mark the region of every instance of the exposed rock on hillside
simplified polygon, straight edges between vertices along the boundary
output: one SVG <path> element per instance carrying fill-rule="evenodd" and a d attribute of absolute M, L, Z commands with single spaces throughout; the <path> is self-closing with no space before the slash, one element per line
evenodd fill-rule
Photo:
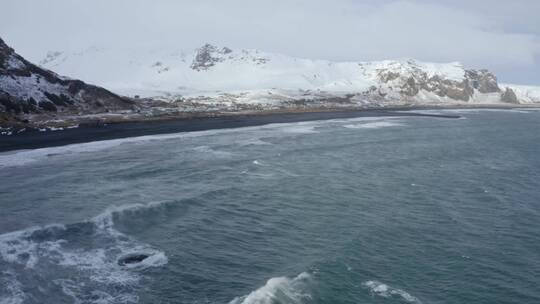
<path fill-rule="evenodd" d="M 0 39 L 0 112 L 5 119 L 22 119 L 26 114 L 47 113 L 100 113 L 123 109 L 128 109 L 132 107 L 132 103 L 128 100 L 97 86 L 89 85 L 81 81 L 61 77 L 50 71 L 39 67 L 29 62 L 17 54 Z"/>
<path fill-rule="evenodd" d="M 506 89 L 503 93 L 501 99 L 503 102 L 517 104 L 519 103 L 519 101 L 516 94 L 515 93 L 511 88 L 506 88 Z"/>
<path fill-rule="evenodd" d="M 226 59 L 222 56 L 232 52 L 232 50 L 226 47 L 220 49 L 210 44 L 206 44 L 197 50 L 191 66 L 192 69 L 198 71 L 206 70 L 215 65 L 216 63 L 224 61 Z"/>

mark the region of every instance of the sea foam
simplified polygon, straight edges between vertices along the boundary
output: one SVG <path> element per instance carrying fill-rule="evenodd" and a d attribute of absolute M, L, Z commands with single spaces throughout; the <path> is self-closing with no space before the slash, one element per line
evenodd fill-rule
<path fill-rule="evenodd" d="M 405 291 L 401 289 L 395 288 L 381 282 L 377 281 L 365 281 L 362 285 L 368 289 L 372 295 L 379 296 L 386 298 L 399 298 L 405 301 L 410 303 L 421 304 L 422 302 L 417 298 L 411 295 Z"/>
<path fill-rule="evenodd" d="M 374 129 L 384 127 L 399 126 L 403 123 L 393 121 L 397 118 L 406 118 L 404 117 L 384 116 L 386 117 L 358 117 L 343 119 L 339 119 L 308 121 L 288 123 L 275 123 L 258 126 L 243 127 L 237 128 L 184 132 L 154 135 L 149 135 L 116 139 L 89 142 L 53 147 L 41 148 L 29 150 L 22 150 L 0 153 L 0 168 L 5 167 L 23 166 L 52 157 L 56 157 L 64 155 L 84 153 L 91 153 L 109 149 L 126 144 L 133 144 L 157 141 L 185 139 L 236 133 L 240 133 L 245 138 L 240 140 L 240 145 L 255 145 L 270 144 L 259 139 L 262 137 L 281 137 L 306 135 L 319 133 L 318 128 L 346 123 L 343 127 L 352 128 L 359 128 Z M 197 152 L 205 152 L 216 153 L 223 156 L 229 156 L 228 152 L 218 151 L 213 151 L 213 148 L 209 146 L 200 146 Z"/>
<path fill-rule="evenodd" d="M 288 303 L 295 304 L 306 303 L 311 297 L 308 290 L 310 281 L 312 280 L 312 276 L 305 272 L 294 278 L 282 277 L 277 277 L 269 279 L 264 286 L 261 287 L 245 296 L 235 298 L 228 304 L 260 304 L 283 303 Z"/>
<path fill-rule="evenodd" d="M 51 147 L 28 150 L 22 150 L 0 153 L 0 167 L 6 167 L 21 166 L 38 161 L 57 156 L 82 153 L 90 153 L 110 149 L 125 144 L 129 144 L 178 139 L 217 135 L 235 133 L 239 132 L 243 134 L 247 134 L 249 138 L 244 139 L 243 143 L 254 144 L 269 144 L 260 140 L 260 136 L 293 136 L 305 134 L 319 133 L 315 128 L 323 125 L 335 123 L 338 120 L 321 120 L 317 121 L 286 123 L 276 123 L 258 126 L 235 128 L 173 133 L 166 134 L 141 136 L 73 144 L 55 147 Z M 200 147 L 204 151 L 210 151 L 211 147 Z M 350 120 L 355 122 L 355 117 Z"/>
<path fill-rule="evenodd" d="M 345 128 L 356 129 L 375 129 L 389 127 L 394 127 L 403 126 L 403 124 L 402 123 L 386 121 L 377 121 L 373 122 L 358 124 L 350 124 L 344 125 Z"/>
<path fill-rule="evenodd" d="M 36 292 L 53 294 L 59 290 L 77 303 L 117 303 L 116 299 L 124 299 L 123 303 L 135 303 L 137 286 L 141 277 L 139 271 L 151 267 L 159 267 L 165 265 L 168 261 L 165 253 L 147 244 L 138 241 L 115 229 L 113 220 L 124 213 L 161 206 L 164 203 L 154 203 L 145 205 L 140 204 L 112 207 L 90 220 L 72 224 L 55 224 L 42 227 L 35 227 L 0 235 L 0 273 L 6 274 L 13 273 L 17 274 L 10 277 L 9 284 L 0 285 L 0 303 L 20 303 L 27 297 L 34 297 L 33 293 L 28 295 L 21 291 L 21 282 L 32 282 L 40 287 L 41 282 L 52 282 L 52 287 L 38 288 Z M 146 257 L 138 263 L 123 265 L 118 264 L 119 258 L 131 254 L 138 254 Z"/>

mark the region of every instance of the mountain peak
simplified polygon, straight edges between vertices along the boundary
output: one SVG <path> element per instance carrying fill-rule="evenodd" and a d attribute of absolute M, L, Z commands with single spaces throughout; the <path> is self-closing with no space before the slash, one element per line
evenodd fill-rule
<path fill-rule="evenodd" d="M 232 53 L 231 49 L 227 47 L 220 48 L 211 44 L 207 43 L 200 48 L 196 50 L 195 56 L 191 65 L 191 69 L 198 71 L 207 70 L 211 67 L 215 65 L 219 62 L 225 61 L 225 55 Z"/>
<path fill-rule="evenodd" d="M 10 49 L 11 51 L 11 49 L 0 37 L 0 52 L 2 52 L 6 50 L 6 49 Z"/>
<path fill-rule="evenodd" d="M 0 38 L 0 69 L 7 69 L 11 66 L 9 62 L 13 56 L 14 50 L 11 48 Z"/>
<path fill-rule="evenodd" d="M 229 48 L 225 46 L 220 48 L 221 47 L 208 43 L 207 43 L 198 49 L 198 51 L 203 52 L 208 52 L 220 54 L 228 54 L 232 52 L 232 49 Z"/>

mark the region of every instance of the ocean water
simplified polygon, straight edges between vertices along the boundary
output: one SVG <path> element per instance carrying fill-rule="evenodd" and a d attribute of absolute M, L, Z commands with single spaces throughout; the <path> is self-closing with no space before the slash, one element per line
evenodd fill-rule
<path fill-rule="evenodd" d="M 379 117 L 278 124 L 264 126 L 140 137 L 0 154 L 0 303 L 265 303 L 540 303 L 540 111 L 528 110 L 499 111 L 461 110 L 442 112 L 462 115 L 462 120 L 427 117 Z"/>

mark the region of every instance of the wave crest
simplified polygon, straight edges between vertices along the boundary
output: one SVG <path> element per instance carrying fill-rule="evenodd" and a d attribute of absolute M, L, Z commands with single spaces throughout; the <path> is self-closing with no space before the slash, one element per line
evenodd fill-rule
<path fill-rule="evenodd" d="M 245 296 L 233 299 L 229 304 L 261 304 L 284 303 L 296 303 L 294 304 L 306 303 L 311 297 L 310 293 L 308 292 L 309 284 L 312 278 L 310 274 L 304 272 L 294 278 L 282 277 L 277 277 L 269 279 L 265 285 Z"/>

